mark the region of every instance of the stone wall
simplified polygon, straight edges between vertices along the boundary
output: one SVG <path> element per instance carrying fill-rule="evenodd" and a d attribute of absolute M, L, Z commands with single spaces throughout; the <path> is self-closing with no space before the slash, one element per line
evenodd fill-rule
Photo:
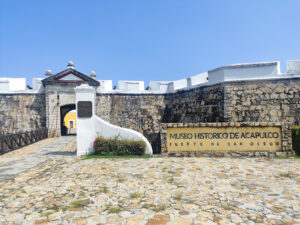
<path fill-rule="evenodd" d="M 118 126 L 129 128 L 133 129 L 142 133 L 148 138 L 152 145 L 155 153 L 160 152 L 160 127 L 161 123 L 188 123 L 211 122 L 289 122 L 295 125 L 300 125 L 300 78 L 292 78 L 288 79 L 241 81 L 229 82 L 179 91 L 175 93 L 161 94 L 144 94 L 97 93 L 95 104 L 96 106 L 96 115 L 109 122 Z M 59 136 L 60 134 L 60 117 L 59 106 L 63 106 L 69 104 L 75 104 L 74 86 L 64 88 L 60 87 L 47 87 L 46 92 L 47 97 L 43 94 L 0 94 L 0 132 L 7 133 L 33 129 L 46 126 L 54 129 Z M 46 112 L 49 112 L 48 119 L 48 124 L 46 125 Z"/>
<path fill-rule="evenodd" d="M 208 87 L 203 87 L 187 91 L 183 91 L 173 94 L 120 94 L 97 94 L 96 103 L 96 115 L 105 120 L 115 125 L 132 129 L 143 133 L 152 145 L 154 153 L 160 153 L 160 126 L 162 122 L 166 123 L 171 122 L 208 122 L 223 121 L 223 112 L 222 108 L 223 102 L 223 88 L 221 84 Z"/>
<path fill-rule="evenodd" d="M 208 86 L 200 87 L 186 91 L 182 91 L 172 94 L 166 95 L 166 109 L 162 123 L 182 123 L 205 122 L 220 122 L 224 121 L 223 108 L 224 89 L 222 83 L 217 85 Z"/>
<path fill-rule="evenodd" d="M 46 88 L 46 118 L 47 116 L 46 122 L 48 130 L 49 134 L 48 132 L 49 137 L 54 137 L 61 136 L 61 134 L 65 135 L 64 133 L 66 132 L 65 127 L 62 126 L 63 117 L 65 116 L 67 112 L 76 108 L 75 105 L 76 100 L 75 99 L 75 93 L 74 91 L 75 85 L 71 86 L 72 85 L 65 85 L 63 88 L 59 86 L 55 85 L 48 85 Z"/>
<path fill-rule="evenodd" d="M 300 79 L 289 79 L 234 82 L 229 82 L 208 86 L 199 87 L 189 90 L 185 90 L 170 94 L 97 94 L 96 103 L 96 115 L 111 123 L 119 126 L 133 129 L 142 133 L 148 138 L 152 145 L 155 153 L 160 152 L 160 127 L 161 123 L 181 123 L 226 122 L 287 122 L 300 125 Z"/>
<path fill-rule="evenodd" d="M 13 133 L 21 131 L 27 131 L 46 127 L 46 121 L 45 98 L 45 94 L 0 94 L 0 133 Z"/>
<path fill-rule="evenodd" d="M 160 126 L 165 110 L 166 101 L 164 95 L 148 94 L 150 95 L 128 94 L 97 94 L 95 105 L 96 109 L 96 115 L 110 123 L 119 126 L 132 129 L 144 134 L 144 136 L 148 139 L 152 146 L 154 153 L 160 153 Z"/>
<path fill-rule="evenodd" d="M 225 121 L 232 122 L 289 122 L 295 125 L 300 125 L 300 78 L 295 78 L 293 79 L 267 80 L 261 81 L 252 81 L 232 82 L 224 83 L 225 96 L 224 97 L 224 113 Z"/>

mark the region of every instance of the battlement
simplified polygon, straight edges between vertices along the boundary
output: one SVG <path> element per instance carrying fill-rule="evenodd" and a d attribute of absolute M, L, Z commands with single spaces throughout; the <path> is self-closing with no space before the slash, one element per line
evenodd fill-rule
<path fill-rule="evenodd" d="M 113 80 L 97 80 L 101 84 L 97 89 L 97 93 L 107 93 L 111 94 L 115 93 L 142 94 L 158 94 L 173 93 L 178 91 L 191 89 L 202 86 L 207 86 L 225 82 L 236 81 L 258 80 L 275 79 L 287 79 L 296 77 L 300 77 L 300 60 L 287 61 L 287 73 L 280 73 L 280 61 L 251 63 L 234 64 L 221 67 L 183 79 L 172 81 L 150 81 L 149 86 L 145 87 L 144 81 L 134 81 L 124 80 L 118 81 L 118 87 L 113 87 Z M 26 88 L 26 82 L 25 78 L 0 78 L 0 93 L 43 93 L 45 89 L 42 82 L 43 78 L 33 78 L 32 83 L 32 89 Z M 95 72 L 90 76 L 95 80 Z M 51 76 L 48 70 L 46 76 Z"/>
<path fill-rule="evenodd" d="M 147 84 L 143 81 L 130 81 L 126 80 L 118 81 L 116 88 L 112 80 L 96 80 L 96 74 L 93 70 L 90 75 L 86 75 L 74 69 L 74 64 L 69 61 L 67 69 L 55 74 L 48 69 L 44 78 L 33 78 L 32 88 L 26 86 L 25 78 L 0 78 L 0 85 L 0 132 L 9 133 L 44 127 L 48 127 L 50 136 L 59 136 L 65 132 L 62 122 L 67 112 L 78 107 L 76 100 L 75 88 L 82 84 L 87 84 L 96 89 L 95 102 L 95 115 L 100 118 L 110 123 L 121 127 L 133 129 L 145 135 L 150 142 L 154 153 L 161 153 L 161 147 L 160 142 L 161 124 L 166 123 L 183 124 L 183 126 L 191 124 L 208 123 L 215 123 L 220 125 L 224 123 L 261 122 L 265 124 L 281 122 L 300 125 L 300 61 L 287 61 L 287 73 L 280 73 L 280 62 L 266 62 L 228 65 L 183 79 L 172 81 L 151 81 Z M 286 147 L 292 145 L 285 142 Z"/>

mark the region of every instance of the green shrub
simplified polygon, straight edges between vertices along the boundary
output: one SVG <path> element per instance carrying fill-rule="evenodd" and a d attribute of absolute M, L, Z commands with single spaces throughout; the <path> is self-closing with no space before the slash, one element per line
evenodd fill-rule
<path fill-rule="evenodd" d="M 145 154 L 146 144 L 145 142 L 141 140 L 137 141 L 138 140 L 125 139 L 121 139 L 117 136 L 116 136 L 112 138 L 105 138 L 101 136 L 98 136 L 94 142 L 94 146 L 95 154 L 99 155 L 114 156 L 138 155 L 143 155 Z"/>
<path fill-rule="evenodd" d="M 293 149 L 297 155 L 300 155 L 300 126 L 295 126 L 297 127 L 292 127 L 292 141 Z"/>

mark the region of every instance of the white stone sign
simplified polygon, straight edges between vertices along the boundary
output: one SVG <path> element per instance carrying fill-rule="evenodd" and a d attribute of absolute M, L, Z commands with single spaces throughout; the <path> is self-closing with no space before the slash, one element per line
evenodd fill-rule
<path fill-rule="evenodd" d="M 145 141 L 146 145 L 146 154 L 153 154 L 152 148 L 148 140 L 141 134 L 133 130 L 119 127 L 108 123 L 95 115 L 94 101 L 96 92 L 94 87 L 92 87 L 87 84 L 83 84 L 75 88 L 76 98 L 76 104 L 77 116 L 78 114 L 78 102 L 86 102 L 90 101 L 92 104 L 92 117 L 77 117 L 77 155 L 81 155 L 92 154 L 94 151 L 93 147 L 93 143 L 96 137 L 100 135 L 107 138 L 118 136 L 121 138 L 125 138 L 137 140 L 141 140 Z"/>

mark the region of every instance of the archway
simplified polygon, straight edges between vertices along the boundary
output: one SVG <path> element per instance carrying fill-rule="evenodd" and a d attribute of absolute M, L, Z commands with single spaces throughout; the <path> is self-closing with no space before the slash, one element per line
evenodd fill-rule
<path fill-rule="evenodd" d="M 70 119 L 66 120 L 65 119 L 65 118 L 68 114 L 76 109 L 76 105 L 74 104 L 69 104 L 60 107 L 60 116 L 61 132 L 61 136 L 70 135 L 76 135 L 76 113 L 75 111 L 75 116 L 72 120 L 71 116 Z"/>

